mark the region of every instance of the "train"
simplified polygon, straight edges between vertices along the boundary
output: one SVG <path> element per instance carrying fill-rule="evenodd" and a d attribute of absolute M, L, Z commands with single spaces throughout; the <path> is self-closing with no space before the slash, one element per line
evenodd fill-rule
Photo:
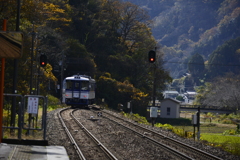
<path fill-rule="evenodd" d="M 92 104 L 95 103 L 95 97 L 96 81 L 89 76 L 85 75 L 72 75 L 74 76 L 67 77 L 63 80 L 62 89 L 62 102 L 66 104 L 66 105 L 70 105 L 73 108 L 82 108 L 87 107 Z"/>

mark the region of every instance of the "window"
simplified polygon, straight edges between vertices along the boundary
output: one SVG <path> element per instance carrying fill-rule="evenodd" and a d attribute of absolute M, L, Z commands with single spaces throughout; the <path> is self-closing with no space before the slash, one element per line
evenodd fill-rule
<path fill-rule="evenodd" d="M 66 89 L 72 89 L 72 81 L 66 81 Z"/>
<path fill-rule="evenodd" d="M 167 109 L 167 115 L 170 115 L 171 109 L 169 106 Z"/>
<path fill-rule="evenodd" d="M 75 82 L 75 89 L 79 89 L 80 83 L 81 82 Z"/>
<path fill-rule="evenodd" d="M 81 90 L 88 90 L 89 88 L 89 82 L 87 81 L 81 81 Z"/>

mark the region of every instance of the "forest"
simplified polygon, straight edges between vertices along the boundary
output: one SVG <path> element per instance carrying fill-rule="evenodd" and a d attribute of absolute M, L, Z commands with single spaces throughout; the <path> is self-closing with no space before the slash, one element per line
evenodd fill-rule
<path fill-rule="evenodd" d="M 18 61 L 18 70 L 17 87 L 18 94 L 29 94 L 31 93 L 43 95 L 53 95 L 61 99 L 60 90 L 57 89 L 57 85 L 61 85 L 61 80 L 65 77 L 76 74 L 82 74 L 89 75 L 97 80 L 97 101 L 100 102 L 104 98 L 107 106 L 117 110 L 118 103 L 126 106 L 127 102 L 131 101 L 134 111 L 144 114 L 149 101 L 151 99 L 153 78 L 152 72 L 154 65 L 148 62 L 148 52 L 158 46 L 156 40 L 153 38 L 150 25 L 151 21 L 149 16 L 146 11 L 138 6 L 128 2 L 123 2 L 112 0 L 64 0 L 22 0 L 20 14 L 20 31 L 24 33 L 24 37 L 23 56 Z M 0 0 L 0 19 L 8 18 L 7 31 L 15 31 L 16 25 L 16 17 L 17 9 L 15 0 Z M 163 91 L 165 82 L 171 82 L 172 79 L 167 72 L 163 69 L 161 59 L 163 52 L 159 49 L 157 52 L 158 61 L 154 63 L 157 67 L 156 74 L 159 78 L 157 87 Z M 4 93 L 12 93 L 14 63 L 14 59 L 7 59 L 5 73 L 5 84 Z M 39 67 L 39 58 L 41 54 L 46 54 L 49 63 L 44 67 Z M 32 92 L 30 86 L 30 82 L 33 83 Z M 31 69 L 33 69 L 33 77 L 31 77 Z M 33 65 L 30 63 L 33 59 Z"/>
<path fill-rule="evenodd" d="M 152 97 L 153 75 L 153 68 L 157 66 L 156 75 L 157 98 L 162 99 L 161 92 L 166 88 L 166 84 L 170 84 L 177 89 L 183 84 L 192 89 L 196 86 L 203 86 L 208 82 L 213 82 L 215 77 L 224 76 L 230 72 L 239 75 L 240 50 L 239 45 L 240 25 L 240 2 L 236 0 L 138 0 L 122 1 L 118 0 L 21 0 L 20 19 L 20 31 L 24 33 L 23 55 L 18 61 L 18 71 L 17 86 L 18 94 L 30 94 L 31 69 L 34 70 L 33 84 L 34 91 L 42 95 L 50 94 L 59 98 L 61 97 L 60 92 L 57 88 L 63 78 L 77 73 L 89 75 L 97 80 L 97 99 L 99 104 L 104 97 L 107 106 L 117 109 L 118 104 L 126 105 L 131 100 L 134 111 L 144 115 L 149 101 Z M 16 31 L 17 0 L 0 0 L 0 19 L 8 18 L 7 31 Z M 13 83 L 14 59 L 7 59 L 5 71 L 5 93 L 12 93 Z M 153 64 L 148 63 L 148 52 L 156 48 L 158 60 Z M 39 56 L 44 53 L 48 59 L 47 67 L 39 67 Z M 182 76 L 187 72 L 191 76 Z M 200 99 L 197 103 L 203 103 Z M 30 54 L 34 54 L 32 59 Z M 33 65 L 30 64 L 33 59 Z"/>
<path fill-rule="evenodd" d="M 237 0 L 191 0 L 193 1 L 185 0 L 149 0 L 145 1 L 139 0 L 127 0 L 148 10 L 150 16 L 153 21 L 152 31 L 156 40 L 162 47 L 164 51 L 164 56 L 165 68 L 170 71 L 172 78 L 180 78 L 184 73 L 188 72 L 188 63 L 192 56 L 197 53 L 201 55 L 203 58 L 205 65 L 213 66 L 212 64 L 216 63 L 221 65 L 238 64 L 238 63 L 231 61 L 231 58 L 223 62 L 219 59 L 215 59 L 213 63 L 213 57 L 216 57 L 213 52 L 226 42 L 232 39 L 237 39 L 240 35 L 240 2 Z M 207 79 L 212 78 L 207 76 Z"/>

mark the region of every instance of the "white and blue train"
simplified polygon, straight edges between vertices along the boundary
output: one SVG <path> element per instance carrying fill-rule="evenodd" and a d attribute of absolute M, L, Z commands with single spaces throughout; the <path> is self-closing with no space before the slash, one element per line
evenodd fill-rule
<path fill-rule="evenodd" d="M 83 75 L 74 75 L 70 77 L 66 77 L 63 81 L 62 94 L 62 102 L 66 104 L 71 106 L 73 108 L 80 108 L 85 107 L 94 103 L 95 99 L 95 91 L 96 81 L 89 76 Z"/>

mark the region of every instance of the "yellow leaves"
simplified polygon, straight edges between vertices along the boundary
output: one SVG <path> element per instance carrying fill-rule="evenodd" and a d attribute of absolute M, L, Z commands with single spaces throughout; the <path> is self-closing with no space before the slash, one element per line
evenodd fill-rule
<path fill-rule="evenodd" d="M 66 16 L 64 16 L 65 12 L 65 10 L 58 7 L 60 6 L 56 5 L 53 5 L 55 4 L 49 3 L 48 2 L 44 4 L 45 12 L 49 18 L 46 20 L 55 21 L 70 22 L 71 22 L 71 19 L 66 18 Z M 69 7 L 70 6 L 65 6 L 68 7 Z M 66 8 L 68 9 L 70 8 Z"/>
<path fill-rule="evenodd" d="M 72 20 L 61 17 L 60 18 L 56 17 L 51 17 L 46 20 L 58 21 L 69 22 L 72 22 L 70 21 Z"/>
<path fill-rule="evenodd" d="M 57 78 L 53 75 L 52 70 L 52 66 L 49 64 L 47 64 L 43 69 L 41 66 L 41 70 L 44 74 L 45 78 L 53 81 L 56 83 L 57 82 Z"/>
<path fill-rule="evenodd" d="M 48 2 L 44 4 L 44 8 L 52 12 L 53 13 L 63 13 L 66 12 L 62 9 L 60 9 L 58 5 L 53 5 L 55 4 L 49 3 Z"/>
<path fill-rule="evenodd" d="M 123 94 L 130 94 L 132 99 L 137 100 L 142 100 L 142 98 L 144 98 L 148 96 L 148 94 L 146 94 L 133 86 L 133 84 L 132 84 L 127 80 L 123 81 L 125 82 L 117 82 L 117 87 L 118 91 L 122 93 Z"/>

